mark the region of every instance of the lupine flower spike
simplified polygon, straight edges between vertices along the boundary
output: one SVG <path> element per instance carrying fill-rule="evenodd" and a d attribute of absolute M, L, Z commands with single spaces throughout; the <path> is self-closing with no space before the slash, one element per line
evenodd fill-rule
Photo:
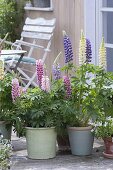
<path fill-rule="evenodd" d="M 65 58 L 65 63 L 67 63 L 73 60 L 73 54 L 72 45 L 70 39 L 66 33 L 67 32 L 63 31 L 63 35 L 64 39 L 63 38 L 64 42 L 64 46 Z"/>
<path fill-rule="evenodd" d="M 86 63 L 87 63 L 91 62 L 92 56 L 92 51 L 91 44 L 90 40 L 86 39 Z"/>
<path fill-rule="evenodd" d="M 99 66 L 106 70 L 107 66 L 106 55 L 106 50 L 104 40 L 104 38 L 102 38 L 102 40 L 99 51 Z"/>
<path fill-rule="evenodd" d="M 36 66 L 37 78 L 37 82 L 39 86 L 40 87 L 41 87 L 42 77 L 44 74 L 44 67 L 43 62 L 40 58 L 39 60 L 36 60 Z"/>
<path fill-rule="evenodd" d="M 17 98 L 20 96 L 20 91 L 19 82 L 17 78 L 14 78 L 12 81 L 12 95 L 13 103 L 16 99 Z"/>
<path fill-rule="evenodd" d="M 61 51 L 55 59 L 52 67 L 52 71 L 54 80 L 57 80 L 61 78 L 61 74 L 60 65 L 58 62 L 58 60 L 61 54 Z"/>
<path fill-rule="evenodd" d="M 80 66 L 86 62 L 86 41 L 83 31 L 81 31 L 81 36 L 79 46 L 79 64 Z"/>
<path fill-rule="evenodd" d="M 68 99 L 71 95 L 71 87 L 70 78 L 67 76 L 63 76 L 64 85 L 66 92 L 66 96 Z"/>
<path fill-rule="evenodd" d="M 54 80 L 57 80 L 61 78 L 61 74 L 60 65 L 58 64 L 54 65 L 52 67 L 53 76 Z"/>
<path fill-rule="evenodd" d="M 0 61 L 0 80 L 3 80 L 4 76 L 4 63 L 1 59 Z"/>
<path fill-rule="evenodd" d="M 47 76 L 42 76 L 41 89 L 45 91 L 45 92 L 49 92 L 50 90 L 50 84 L 49 77 Z"/>

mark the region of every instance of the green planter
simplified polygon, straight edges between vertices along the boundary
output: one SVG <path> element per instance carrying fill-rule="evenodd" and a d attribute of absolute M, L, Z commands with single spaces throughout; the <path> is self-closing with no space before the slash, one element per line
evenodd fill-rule
<path fill-rule="evenodd" d="M 4 139 L 12 140 L 11 139 L 12 126 L 8 125 L 7 127 L 7 123 L 4 121 L 0 121 L 0 132 L 3 136 Z"/>
<path fill-rule="evenodd" d="M 69 138 L 71 149 L 72 154 L 75 155 L 83 156 L 84 155 L 88 155 L 92 154 L 93 147 L 94 137 L 94 136 L 91 131 L 92 127 L 69 127 L 68 130 Z"/>
<path fill-rule="evenodd" d="M 26 127 L 26 139 L 27 147 L 28 157 L 32 159 L 45 159 L 54 158 L 56 155 L 56 132 L 54 127 L 48 128 L 36 128 Z"/>

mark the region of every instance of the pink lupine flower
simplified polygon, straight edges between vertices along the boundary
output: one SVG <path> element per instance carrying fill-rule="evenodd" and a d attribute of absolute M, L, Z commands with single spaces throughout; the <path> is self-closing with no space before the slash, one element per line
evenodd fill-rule
<path fill-rule="evenodd" d="M 22 89 L 22 93 L 26 93 L 27 91 L 27 89 L 23 88 Z"/>
<path fill-rule="evenodd" d="M 20 86 L 19 87 L 20 95 L 27 92 L 27 89 Z"/>
<path fill-rule="evenodd" d="M 39 86 L 40 87 L 41 87 L 42 77 L 44 74 L 44 69 L 43 62 L 40 58 L 39 60 L 36 60 L 36 66 L 37 78 L 37 82 Z"/>
<path fill-rule="evenodd" d="M 47 76 L 42 76 L 42 83 L 41 81 L 42 85 L 41 83 L 41 89 L 47 92 L 51 91 L 50 90 L 50 84 L 49 77 Z"/>
<path fill-rule="evenodd" d="M 63 76 L 64 85 L 66 92 L 66 96 L 68 99 L 71 95 L 71 87 L 70 78 L 67 76 Z"/>
<path fill-rule="evenodd" d="M 16 98 L 20 96 L 20 91 L 19 82 L 17 78 L 14 78 L 12 81 L 12 95 L 13 103 L 16 99 Z"/>

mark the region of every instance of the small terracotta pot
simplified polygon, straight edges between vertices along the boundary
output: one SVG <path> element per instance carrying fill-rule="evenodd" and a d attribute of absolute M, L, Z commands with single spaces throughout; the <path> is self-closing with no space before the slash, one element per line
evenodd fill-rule
<path fill-rule="evenodd" d="M 113 154 L 113 144 L 112 137 L 110 137 L 102 139 L 104 140 L 105 149 L 105 153 L 108 154 Z"/>

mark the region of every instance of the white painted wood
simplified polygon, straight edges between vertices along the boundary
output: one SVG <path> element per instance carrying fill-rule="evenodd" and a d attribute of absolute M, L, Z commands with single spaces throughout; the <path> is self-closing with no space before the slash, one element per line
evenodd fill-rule
<path fill-rule="evenodd" d="M 21 50 L 21 54 L 22 53 L 21 49 L 19 52 L 18 48 L 22 48 L 20 47 L 23 46 L 29 47 L 29 50 L 27 54 L 27 57 L 31 57 L 35 48 L 41 48 L 43 53 L 41 59 L 42 57 L 43 62 L 44 62 L 47 56 L 48 52 L 50 52 L 51 40 L 53 33 L 52 33 L 55 27 L 54 26 L 56 20 L 55 19 L 49 20 L 41 19 L 43 18 L 33 19 L 27 18 L 25 22 L 26 23 L 28 24 L 23 27 L 23 30 L 21 34 L 21 38 L 20 40 L 16 40 L 16 42 L 12 45 L 16 47 L 16 48 L 15 52 L 20 54 L 20 52 Z M 18 73 L 22 76 L 22 82 L 25 87 L 26 88 L 27 88 L 32 84 L 33 86 L 37 86 L 37 84 L 35 82 L 36 72 L 34 72 L 31 74 L 28 73 L 31 72 L 29 69 L 29 67 L 25 67 L 29 70 L 25 71 L 24 68 L 24 67 L 23 68 L 18 65 L 17 69 Z M 11 67 L 15 68 L 17 61 L 15 61 L 15 55 L 12 60 L 7 62 L 6 68 L 9 72 Z M 39 41 L 40 43 L 44 42 L 44 46 L 40 45 L 38 45 L 38 40 L 42 40 L 44 41 Z M 29 38 L 32 39 L 32 42 L 33 43 L 24 41 L 24 37 L 26 41 Z M 24 62 L 23 65 L 24 66 L 25 63 L 28 64 L 30 64 L 31 63 Z M 26 80 L 25 82 L 23 81 Z"/>
<path fill-rule="evenodd" d="M 96 19 L 95 15 L 96 9 L 96 1 L 94 0 L 85 0 L 84 3 L 84 18 L 85 16 L 84 21 L 84 25 L 86 38 L 87 38 L 91 41 L 92 51 L 92 62 L 93 64 L 97 64 L 96 51 L 96 35 L 95 37 L 96 33 Z"/>
<path fill-rule="evenodd" d="M 105 47 L 108 48 L 113 48 L 113 44 L 107 43 L 105 43 Z"/>
<path fill-rule="evenodd" d="M 22 37 L 29 38 L 33 38 L 43 40 L 50 40 L 53 34 L 49 34 L 39 33 L 31 32 L 27 32 L 23 31 L 21 34 Z"/>
<path fill-rule="evenodd" d="M 48 11 L 52 12 L 54 10 L 53 7 L 48 8 L 44 8 L 32 7 L 24 7 L 25 10 L 36 11 Z"/>
<path fill-rule="evenodd" d="M 1 55 L 10 55 L 19 54 L 23 54 L 27 52 L 28 51 L 22 50 L 2 50 L 1 53 Z"/>
<path fill-rule="evenodd" d="M 109 7 L 104 7 L 100 9 L 100 11 L 105 12 L 113 12 L 113 8 Z"/>
<path fill-rule="evenodd" d="M 39 48 L 44 48 L 44 46 L 39 46 L 41 45 L 31 43 L 24 41 L 20 40 L 16 40 L 15 45 L 17 42 L 17 44 L 21 43 L 19 44 L 30 47 Z"/>
<path fill-rule="evenodd" d="M 34 19 L 27 18 L 25 22 L 25 24 L 30 25 L 39 25 L 43 26 L 41 25 L 45 26 L 43 25 L 47 26 L 51 26 L 55 25 L 56 19 L 55 18 L 50 20 L 45 20 L 44 18 L 40 18 Z"/>
<path fill-rule="evenodd" d="M 103 27 L 102 22 L 102 12 L 100 10 L 102 7 L 102 0 L 98 0 L 100 1 L 96 0 L 96 9 L 95 13 L 96 19 L 96 35 L 95 33 L 96 39 L 96 54 L 95 52 L 97 60 L 97 66 L 99 63 L 99 51 L 100 45 L 102 38 L 103 34 L 103 30 L 102 25 Z"/>
<path fill-rule="evenodd" d="M 23 30 L 26 31 L 34 32 L 47 33 L 52 33 L 54 29 L 54 27 L 50 27 L 38 26 L 24 25 Z"/>

